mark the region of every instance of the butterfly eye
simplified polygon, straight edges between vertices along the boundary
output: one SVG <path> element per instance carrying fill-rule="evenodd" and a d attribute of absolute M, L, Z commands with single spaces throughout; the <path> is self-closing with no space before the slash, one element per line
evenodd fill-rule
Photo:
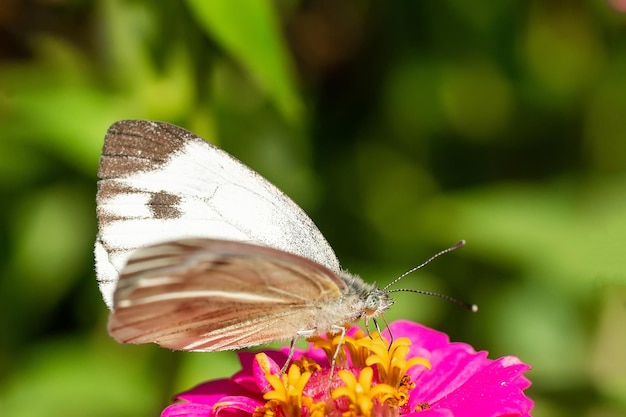
<path fill-rule="evenodd" d="M 373 314 L 378 308 L 380 304 L 380 297 L 378 294 L 374 293 L 368 296 L 365 303 L 365 309 L 368 315 L 369 314 Z"/>

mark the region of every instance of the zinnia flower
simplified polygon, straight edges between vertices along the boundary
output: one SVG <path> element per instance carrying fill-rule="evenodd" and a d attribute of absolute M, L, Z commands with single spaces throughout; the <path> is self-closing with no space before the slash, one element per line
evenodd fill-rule
<path fill-rule="evenodd" d="M 336 350 L 340 337 L 315 338 L 307 351 L 297 350 L 287 372 L 282 373 L 280 368 L 286 361 L 288 351 L 239 352 L 242 369 L 231 378 L 205 382 L 175 397 L 180 401 L 163 410 L 162 417 L 186 416 L 191 417 L 235 416 L 268 417 L 319 417 L 326 416 L 349 417 L 364 416 L 471 417 L 528 416 L 534 403 L 522 391 L 531 384 L 523 375 L 530 367 L 514 357 L 508 356 L 493 360 L 487 359 L 487 352 L 475 352 L 471 346 L 463 343 L 450 343 L 447 335 L 409 321 L 396 321 L 389 326 L 394 341 L 389 345 L 389 333 L 366 335 L 358 328 L 349 329 L 343 341 L 343 348 Z M 335 367 L 329 366 L 336 354 Z"/>

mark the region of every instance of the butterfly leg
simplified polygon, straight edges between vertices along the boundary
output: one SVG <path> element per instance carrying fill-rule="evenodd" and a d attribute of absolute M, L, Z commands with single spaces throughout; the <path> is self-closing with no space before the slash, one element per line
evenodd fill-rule
<path fill-rule="evenodd" d="M 302 331 L 298 331 L 294 337 L 291 342 L 287 360 L 281 369 L 281 373 L 285 373 L 294 356 L 296 344 L 297 340 L 302 337 L 306 338 L 311 336 L 315 334 L 315 330 L 306 330 Z"/>
<path fill-rule="evenodd" d="M 292 339 L 290 346 L 290 349 L 288 355 L 288 357 L 281 369 L 281 373 L 285 373 L 289 364 L 290 364 L 294 354 L 295 350 L 295 346 L 299 336 L 297 336 Z"/>
<path fill-rule="evenodd" d="M 381 315 L 381 319 L 383 320 L 385 327 L 388 331 L 389 335 L 389 344 L 388 349 L 390 349 L 391 345 L 394 341 L 394 338 L 391 330 L 389 327 L 388 323 L 385 318 L 384 315 Z M 379 329 L 379 334 L 381 334 L 380 331 Z M 382 335 L 381 336 L 382 338 Z"/>
<path fill-rule="evenodd" d="M 390 348 L 394 340 L 393 335 L 385 318 L 384 315 L 380 316 L 384 323 L 385 327 L 385 328 L 389 330 L 389 336 L 390 338 L 388 348 Z M 380 338 L 382 339 L 382 333 L 380 327 L 376 318 L 372 318 L 372 320 Z M 369 330 L 368 322 L 366 320 L 366 328 L 368 335 L 368 336 L 372 337 Z"/>
<path fill-rule="evenodd" d="M 341 335 L 335 351 L 332 358 L 330 371 L 329 376 L 328 390 L 330 391 L 332 387 L 333 376 L 337 358 L 340 351 L 343 347 L 343 344 L 346 332 L 346 328 L 342 326 L 333 325 L 331 330 L 341 333 Z"/>

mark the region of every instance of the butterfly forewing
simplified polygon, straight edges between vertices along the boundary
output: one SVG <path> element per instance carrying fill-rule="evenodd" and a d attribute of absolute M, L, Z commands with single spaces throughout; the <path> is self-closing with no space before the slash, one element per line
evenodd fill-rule
<path fill-rule="evenodd" d="M 105 302 L 111 308 L 117 279 L 132 252 L 142 247 L 176 239 L 199 238 L 226 239 L 253 243 L 282 250 L 314 260 L 336 273 L 340 271 L 339 263 L 330 246 L 308 216 L 287 196 L 266 180 L 231 156 L 184 129 L 165 123 L 136 120 L 116 122 L 108 129 L 100 163 L 97 202 L 97 211 L 99 230 L 95 248 L 97 276 Z"/>
<path fill-rule="evenodd" d="M 137 343 L 155 342 L 165 347 L 178 350 L 212 351 L 245 347 L 293 337 L 302 331 L 308 331 L 316 327 L 320 307 L 336 302 L 347 284 L 332 271 L 305 258 L 263 246 L 213 239 L 189 239 L 149 246 L 135 252 L 122 272 L 115 295 L 114 308 L 109 321 L 109 333 L 120 342 Z"/>

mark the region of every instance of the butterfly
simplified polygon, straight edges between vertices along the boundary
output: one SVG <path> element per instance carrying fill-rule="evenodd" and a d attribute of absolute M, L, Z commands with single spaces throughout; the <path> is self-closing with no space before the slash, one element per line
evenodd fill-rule
<path fill-rule="evenodd" d="M 390 292 L 414 290 L 389 290 L 364 282 L 360 277 L 343 271 L 334 252 L 320 231 L 302 209 L 274 185 L 230 155 L 190 132 L 168 123 L 140 120 L 125 120 L 114 123 L 106 133 L 98 174 L 97 208 L 98 230 L 95 246 L 96 275 L 104 301 L 111 310 L 108 325 L 109 334 L 120 343 L 155 343 L 170 349 L 192 351 L 216 351 L 248 347 L 279 340 L 294 340 L 299 337 L 345 332 L 345 326 L 359 320 L 375 322 L 393 303 Z M 462 242 L 430 258 L 461 246 Z"/>

